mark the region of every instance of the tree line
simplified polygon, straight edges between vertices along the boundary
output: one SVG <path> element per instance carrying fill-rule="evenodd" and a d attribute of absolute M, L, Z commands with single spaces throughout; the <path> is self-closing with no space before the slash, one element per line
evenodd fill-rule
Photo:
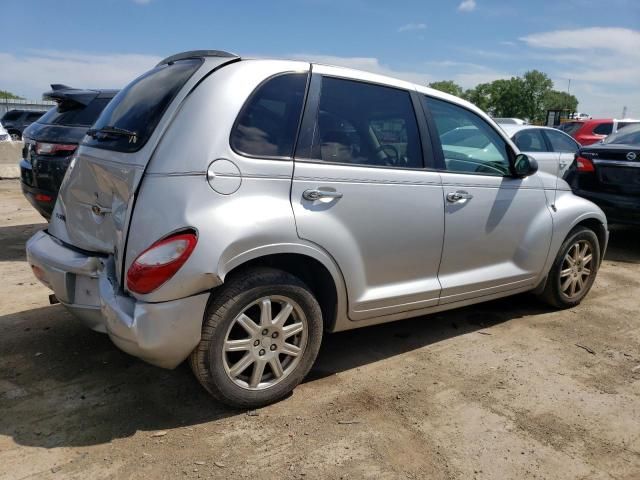
<path fill-rule="evenodd" d="M 547 110 L 567 110 L 571 112 L 577 111 L 578 100 L 575 96 L 563 91 L 554 90 L 552 80 L 544 73 L 537 70 L 526 71 L 522 77 L 513 77 L 509 79 L 501 79 L 488 83 L 482 83 L 473 88 L 465 90 L 461 86 L 450 80 L 440 81 L 430 83 L 429 87 L 466 99 L 494 117 L 513 117 L 526 119 L 532 122 L 544 122 Z"/>

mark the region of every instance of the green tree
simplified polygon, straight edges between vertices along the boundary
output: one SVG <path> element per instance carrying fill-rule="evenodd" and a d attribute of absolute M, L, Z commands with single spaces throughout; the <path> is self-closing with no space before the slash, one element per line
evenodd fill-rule
<path fill-rule="evenodd" d="M 7 91 L 3 90 L 0 90 L 0 99 L 20 99 L 24 98 Z"/>
<path fill-rule="evenodd" d="M 463 95 L 464 91 L 462 87 L 451 80 L 446 80 L 442 81 L 432 82 L 428 84 L 429 87 L 446 93 L 460 97 Z"/>
<path fill-rule="evenodd" d="M 490 113 L 492 113 L 491 85 L 490 83 L 482 83 L 471 89 L 466 90 L 463 95 L 463 98 L 479 107 L 480 109 Z"/>
<path fill-rule="evenodd" d="M 575 96 L 563 91 L 552 90 L 546 93 L 543 103 L 544 107 L 544 111 L 549 110 L 566 110 L 570 112 L 576 112 L 578 108 L 578 100 Z"/>
<path fill-rule="evenodd" d="M 524 116 L 531 121 L 541 121 L 545 119 L 546 114 L 546 110 L 544 105 L 545 99 L 549 93 L 553 88 L 553 82 L 546 74 L 536 70 L 526 71 L 522 78 L 523 86 L 521 99 L 523 108 L 522 109 Z"/>

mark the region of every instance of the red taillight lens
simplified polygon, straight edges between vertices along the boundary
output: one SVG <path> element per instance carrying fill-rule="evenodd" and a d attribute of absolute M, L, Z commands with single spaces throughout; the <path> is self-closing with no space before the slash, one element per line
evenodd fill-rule
<path fill-rule="evenodd" d="M 579 155 L 576 159 L 577 170 L 580 172 L 594 172 L 595 170 L 594 166 L 591 160 L 580 156 Z"/>
<path fill-rule="evenodd" d="M 53 199 L 50 195 L 38 193 L 34 197 L 36 201 L 45 202 L 51 202 Z"/>
<path fill-rule="evenodd" d="M 35 148 L 36 154 L 41 155 L 54 155 L 58 153 L 70 153 L 76 150 L 77 145 L 73 144 L 62 144 L 52 143 L 36 142 Z"/>
<path fill-rule="evenodd" d="M 196 246 L 197 238 L 193 232 L 176 234 L 158 241 L 139 255 L 130 267 L 127 273 L 127 286 L 130 291 L 141 294 L 149 293 L 158 288 L 172 277 L 188 259 Z"/>

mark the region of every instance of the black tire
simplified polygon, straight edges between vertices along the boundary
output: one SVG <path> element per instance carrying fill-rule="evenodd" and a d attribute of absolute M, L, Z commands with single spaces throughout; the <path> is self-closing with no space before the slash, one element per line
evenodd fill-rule
<path fill-rule="evenodd" d="M 21 141 L 22 139 L 22 135 L 19 131 L 13 130 L 9 130 L 8 132 L 10 136 L 12 141 Z"/>
<path fill-rule="evenodd" d="M 567 237 L 563 243 L 559 251 L 548 276 L 545 287 L 539 297 L 544 302 L 554 307 L 561 309 L 571 308 L 579 304 L 584 298 L 590 290 L 593 284 L 600 265 L 600 247 L 597 235 L 590 229 L 586 227 L 576 227 Z M 572 296 L 566 294 L 562 288 L 563 281 L 561 274 L 565 258 L 571 249 L 579 242 L 585 242 L 589 244 L 592 254 L 590 273 L 584 280 L 584 285 L 578 294 Z"/>
<path fill-rule="evenodd" d="M 296 277 L 281 270 L 260 267 L 243 271 L 226 280 L 224 285 L 213 292 L 204 318 L 201 341 L 189 358 L 191 367 L 198 380 L 211 395 L 221 402 L 236 408 L 255 408 L 273 403 L 287 396 L 305 377 L 313 365 L 318 353 L 322 339 L 323 329 L 323 321 L 320 306 L 308 287 Z M 296 366 L 276 384 L 262 390 L 254 390 L 243 388 L 235 383 L 225 369 L 223 359 L 223 349 L 227 334 L 236 318 L 247 306 L 259 299 L 272 295 L 288 297 L 298 305 L 305 315 L 308 329 L 305 347 Z"/>

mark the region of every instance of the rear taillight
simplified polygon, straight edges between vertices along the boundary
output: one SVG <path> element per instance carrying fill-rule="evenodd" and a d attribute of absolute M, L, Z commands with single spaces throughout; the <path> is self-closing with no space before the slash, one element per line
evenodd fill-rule
<path fill-rule="evenodd" d="M 187 260 L 195 248 L 198 239 L 194 232 L 175 234 L 158 241 L 139 255 L 127 271 L 127 286 L 130 291 L 141 294 L 149 293 L 161 286 L 173 276 Z"/>
<path fill-rule="evenodd" d="M 595 170 L 594 166 L 591 160 L 580 156 L 579 155 L 576 159 L 577 170 L 580 172 L 594 172 Z"/>
<path fill-rule="evenodd" d="M 77 145 L 73 144 L 61 144 L 53 143 L 37 142 L 35 145 L 36 154 L 41 155 L 54 155 L 58 153 L 65 153 L 69 154 L 76 150 Z"/>

